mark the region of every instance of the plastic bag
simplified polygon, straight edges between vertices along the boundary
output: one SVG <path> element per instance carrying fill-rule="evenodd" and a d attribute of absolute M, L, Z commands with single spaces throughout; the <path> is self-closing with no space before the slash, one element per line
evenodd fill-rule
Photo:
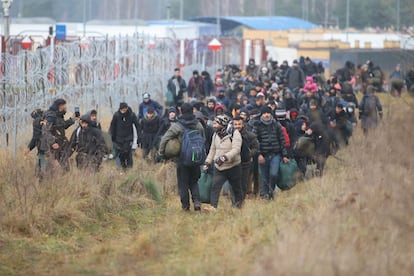
<path fill-rule="evenodd" d="M 281 162 L 279 167 L 279 171 L 277 185 L 281 190 L 288 190 L 295 186 L 297 182 L 298 174 L 298 167 L 296 161 L 293 159 L 289 159 L 291 160 L 287 163 Z"/>
<path fill-rule="evenodd" d="M 210 203 L 210 196 L 212 185 L 213 180 L 213 176 L 211 174 L 207 173 L 201 173 L 201 175 L 198 181 L 198 185 L 201 203 Z"/>

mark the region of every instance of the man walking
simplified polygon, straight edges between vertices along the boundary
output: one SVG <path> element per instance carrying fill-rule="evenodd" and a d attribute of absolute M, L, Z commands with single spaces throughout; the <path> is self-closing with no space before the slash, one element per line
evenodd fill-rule
<path fill-rule="evenodd" d="M 195 211 L 201 211 L 201 205 L 199 192 L 197 182 L 200 176 L 200 165 L 185 165 L 181 159 L 177 157 L 176 161 L 177 177 L 178 186 L 181 202 L 182 209 L 185 211 L 190 211 L 190 201 L 189 193 L 190 191 Z M 160 160 L 164 159 L 166 146 L 169 141 L 175 139 L 179 139 L 179 141 L 183 141 L 184 132 L 187 130 L 197 130 L 205 138 L 204 130 L 200 122 L 196 118 L 193 113 L 193 107 L 188 103 L 182 104 L 182 114 L 179 118 L 177 123 L 172 123 L 170 127 L 161 140 L 157 159 Z"/>
<path fill-rule="evenodd" d="M 169 79 L 168 83 L 167 88 L 172 94 L 174 99 L 174 103 L 176 106 L 184 101 L 184 93 L 187 92 L 187 88 L 185 80 L 182 78 L 181 73 L 179 68 L 175 68 L 173 77 Z"/>
<path fill-rule="evenodd" d="M 279 170 L 279 166 L 282 159 L 285 164 L 289 162 L 287 150 L 285 146 L 285 139 L 281 125 L 273 119 L 271 107 L 266 106 L 261 107 L 261 114 L 260 120 L 255 123 L 253 131 L 256 135 L 260 145 L 258 158 L 261 177 L 261 187 L 260 196 L 264 199 L 268 200 L 273 199 L 273 194 L 275 190 Z"/>
<path fill-rule="evenodd" d="M 134 126 L 138 133 L 139 127 L 137 117 L 132 111 L 128 104 L 123 101 L 120 105 L 119 109 L 113 116 L 110 126 L 110 132 L 115 150 L 115 156 L 118 168 L 122 167 L 125 169 L 133 167 L 132 151 L 132 147 L 134 138 Z"/>

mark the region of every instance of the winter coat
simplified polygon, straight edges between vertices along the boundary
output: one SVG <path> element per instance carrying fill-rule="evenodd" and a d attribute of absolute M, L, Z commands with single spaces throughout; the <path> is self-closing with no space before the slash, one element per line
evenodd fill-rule
<path fill-rule="evenodd" d="M 259 143 L 255 134 L 251 131 L 249 131 L 245 126 L 241 131 L 240 133 L 242 137 L 242 139 L 246 139 L 248 142 L 250 153 L 250 157 L 253 158 L 256 156 L 259 151 Z"/>
<path fill-rule="evenodd" d="M 304 86 L 305 81 L 305 77 L 304 73 L 300 68 L 290 67 L 286 74 L 287 84 L 288 82 L 288 87 L 293 91 L 294 89 L 301 88 Z"/>
<path fill-rule="evenodd" d="M 204 91 L 203 80 L 201 76 L 200 76 L 196 78 L 192 77 L 189 81 L 188 86 L 188 96 L 191 98 L 204 99 L 205 95 Z"/>
<path fill-rule="evenodd" d="M 315 64 L 312 60 L 309 64 L 304 64 L 304 70 L 303 70 L 305 75 L 308 76 L 312 76 L 318 73 L 318 69 L 316 63 Z"/>
<path fill-rule="evenodd" d="M 197 120 L 193 114 L 185 114 L 180 116 L 177 123 L 172 123 L 170 127 L 162 138 L 160 144 L 159 148 L 159 152 L 163 155 L 165 154 L 165 149 L 168 142 L 169 141 L 178 138 L 181 143 L 183 137 L 184 131 L 183 126 L 189 129 L 195 129 L 199 131 L 202 135 L 204 137 L 205 137 L 205 133 L 202 124 Z M 181 160 L 177 159 L 177 163 L 181 162 L 179 161 Z"/>
<path fill-rule="evenodd" d="M 259 70 L 257 65 L 253 64 L 253 65 L 250 64 L 246 66 L 246 71 L 247 75 L 251 75 L 255 78 L 256 78 L 258 74 L 258 70 Z"/>
<path fill-rule="evenodd" d="M 327 126 L 329 122 L 329 120 L 327 116 L 319 109 L 314 109 L 316 110 L 308 110 L 308 113 L 307 111 L 306 115 L 309 119 L 309 122 L 312 123 L 319 123 L 325 126 Z"/>
<path fill-rule="evenodd" d="M 174 102 L 177 103 L 183 100 L 183 94 L 187 91 L 187 87 L 185 81 L 181 76 L 177 77 L 173 76 L 173 77 L 169 79 L 167 87 L 167 89 L 171 92 L 174 97 Z"/>
<path fill-rule="evenodd" d="M 214 163 L 217 170 L 221 171 L 225 170 L 230 169 L 240 164 L 241 164 L 241 155 L 240 155 L 242 143 L 242 136 L 238 130 L 234 130 L 234 132 L 228 134 L 222 138 L 216 133 L 213 136 L 212 142 L 210 150 L 206 159 L 206 163 L 210 164 Z M 227 160 L 220 166 L 216 165 L 214 161 L 221 156 L 225 156 Z"/>
<path fill-rule="evenodd" d="M 54 141 L 49 141 L 53 143 L 48 145 L 50 146 L 56 142 L 61 148 L 68 144 L 68 140 L 66 136 L 66 129 L 73 125 L 76 122 L 71 118 L 67 120 L 63 119 L 66 112 L 59 112 L 57 105 L 53 104 L 46 113 L 45 115 L 47 123 L 47 128 L 50 133 L 54 138 Z"/>
<path fill-rule="evenodd" d="M 140 128 L 142 140 L 142 148 L 148 149 L 152 147 L 156 138 L 157 133 L 160 127 L 161 122 L 159 116 L 154 114 L 153 118 L 144 117 L 140 125 Z"/>
<path fill-rule="evenodd" d="M 285 147 L 285 139 L 283 133 L 282 127 L 277 121 L 273 120 L 266 122 L 260 119 L 254 123 L 253 132 L 256 135 L 260 145 L 259 150 L 259 154 L 262 154 L 264 156 L 272 154 L 280 154 L 284 157 L 289 156 Z"/>
<path fill-rule="evenodd" d="M 364 129 L 376 128 L 378 124 L 379 120 L 378 119 L 378 114 L 381 113 L 382 115 L 382 106 L 378 97 L 370 92 L 368 90 L 367 92 L 363 97 L 359 106 L 359 115 L 362 122 L 361 126 Z"/>
<path fill-rule="evenodd" d="M 79 127 L 79 129 L 75 130 L 72 135 L 70 141 L 70 145 L 73 152 L 83 153 L 95 158 L 97 161 L 100 160 L 107 151 L 106 145 L 102 133 L 99 129 L 95 127 L 91 127 L 83 128 Z"/>
<path fill-rule="evenodd" d="M 134 138 L 134 132 L 133 127 L 134 125 L 136 130 L 139 130 L 138 120 L 136 115 L 132 111 L 129 107 L 128 110 L 124 115 L 119 110 L 114 114 L 110 126 L 110 133 L 115 147 L 122 151 L 127 151 L 131 150 L 132 143 Z"/>
<path fill-rule="evenodd" d="M 204 97 L 209 97 L 214 95 L 214 91 L 215 89 L 214 84 L 210 76 L 207 76 L 203 81 L 203 98 L 204 100 Z"/>
<path fill-rule="evenodd" d="M 329 156 L 330 152 L 330 146 L 331 140 L 328 133 L 327 132 L 325 126 L 319 123 L 312 123 L 310 127 L 313 131 L 312 135 L 310 136 L 315 144 L 315 151 L 316 155 L 321 155 L 325 157 Z"/>
<path fill-rule="evenodd" d="M 147 113 L 148 109 L 151 108 L 157 113 L 158 117 L 161 117 L 163 113 L 163 106 L 156 101 L 150 99 L 147 103 L 143 102 L 139 105 L 138 119 L 140 120 L 144 118 Z"/>

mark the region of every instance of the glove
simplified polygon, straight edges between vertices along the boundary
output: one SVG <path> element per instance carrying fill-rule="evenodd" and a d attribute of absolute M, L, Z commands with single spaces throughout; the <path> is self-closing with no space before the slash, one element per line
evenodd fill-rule
<path fill-rule="evenodd" d="M 221 156 L 215 160 L 215 162 L 219 167 L 224 164 L 227 160 L 227 159 L 224 155 L 222 156 Z"/>
<path fill-rule="evenodd" d="M 379 116 L 382 121 L 383 118 L 383 112 L 379 112 Z"/>
<path fill-rule="evenodd" d="M 155 160 L 157 163 L 161 162 L 166 159 L 164 154 L 162 154 L 159 152 L 157 152 Z"/>

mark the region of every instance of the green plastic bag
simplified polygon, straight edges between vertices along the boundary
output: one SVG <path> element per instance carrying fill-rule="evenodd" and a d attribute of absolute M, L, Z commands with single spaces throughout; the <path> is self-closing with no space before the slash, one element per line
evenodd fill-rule
<path fill-rule="evenodd" d="M 287 164 L 282 161 L 280 162 L 278 178 L 277 186 L 282 190 L 288 190 L 295 186 L 297 182 L 297 177 L 298 167 L 296 162 L 294 159 L 290 159 L 290 160 Z"/>
<path fill-rule="evenodd" d="M 210 203 L 210 196 L 212 185 L 213 177 L 211 174 L 205 173 L 201 173 L 201 175 L 198 181 L 198 185 L 201 203 Z"/>

